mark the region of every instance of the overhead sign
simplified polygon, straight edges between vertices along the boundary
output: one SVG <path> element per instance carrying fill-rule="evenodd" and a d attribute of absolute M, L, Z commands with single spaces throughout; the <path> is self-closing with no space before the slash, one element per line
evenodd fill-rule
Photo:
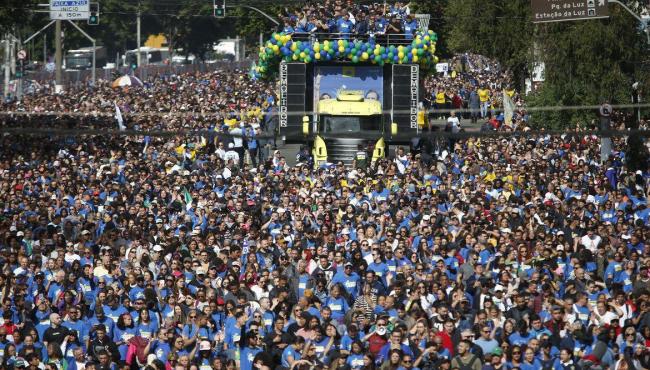
<path fill-rule="evenodd" d="M 90 15 L 90 7 L 89 9 L 90 0 L 50 0 L 50 20 L 87 20 Z"/>
<path fill-rule="evenodd" d="M 596 19 L 609 17 L 609 13 L 607 4 L 607 0 L 531 0 L 533 19 L 533 23 L 552 22 L 574 20 Z"/>
<path fill-rule="evenodd" d="M 18 59 L 21 60 L 25 59 L 27 55 L 26 51 L 21 49 L 21 50 L 18 51 L 17 56 Z"/>

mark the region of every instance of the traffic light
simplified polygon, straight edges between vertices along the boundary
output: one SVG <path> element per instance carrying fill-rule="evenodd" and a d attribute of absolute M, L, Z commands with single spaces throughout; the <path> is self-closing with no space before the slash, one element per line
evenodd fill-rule
<path fill-rule="evenodd" d="M 214 17 L 221 18 L 225 18 L 226 14 L 226 7 L 225 0 L 213 0 L 214 16 Z"/>
<path fill-rule="evenodd" d="M 90 3 L 89 6 L 90 9 L 88 21 L 87 20 L 88 25 L 99 25 L 99 4 L 97 3 Z"/>

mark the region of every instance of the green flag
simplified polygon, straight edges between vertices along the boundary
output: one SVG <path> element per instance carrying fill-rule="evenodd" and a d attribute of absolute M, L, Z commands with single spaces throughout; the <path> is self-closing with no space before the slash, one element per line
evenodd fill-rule
<path fill-rule="evenodd" d="M 192 205 L 193 199 L 190 193 L 187 189 L 188 188 L 184 188 L 183 191 L 184 200 L 186 204 L 186 209 L 190 209 Z"/>

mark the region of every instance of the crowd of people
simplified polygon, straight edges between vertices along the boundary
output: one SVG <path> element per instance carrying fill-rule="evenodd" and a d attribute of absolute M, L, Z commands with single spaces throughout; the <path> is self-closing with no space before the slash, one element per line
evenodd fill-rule
<path fill-rule="evenodd" d="M 433 149 L 422 146 L 416 153 L 400 147 L 390 157 L 350 169 L 336 163 L 315 169 L 301 162 L 289 167 L 286 154 L 254 139 L 257 132 L 274 132 L 275 88 L 269 83 L 249 80 L 244 73 L 215 72 L 150 79 L 143 88 L 114 89 L 102 81 L 97 88 L 53 94 L 46 90 L 2 106 L 3 111 L 35 113 L 31 115 L 1 115 L 3 125 L 35 127 L 47 116 L 52 126 L 115 127 L 115 106 L 121 108 L 127 128 L 165 131 L 192 128 L 247 136 L 83 136 L 3 135 L 0 140 L 0 369 L 121 369 L 364 369 L 399 370 L 424 369 L 525 370 L 650 369 L 650 281 L 648 252 L 648 173 L 627 169 L 625 139 L 615 139 L 611 157 L 601 163 L 598 138 L 576 132 L 561 136 L 514 136 L 507 139 L 471 138 Z M 489 105 L 480 122 L 491 120 L 492 101 L 509 83 L 507 75 L 495 68 L 476 67 L 476 56 L 464 56 L 468 66 L 453 77 L 431 77 L 425 82 L 432 100 L 440 89 L 472 107 L 472 91 L 488 88 Z M 525 124 L 525 114 L 514 117 L 515 124 Z M 271 148 L 268 156 L 254 150 L 265 146 Z"/>
<path fill-rule="evenodd" d="M 408 3 L 397 2 L 389 4 L 381 3 L 361 4 L 340 0 L 328 0 L 321 2 L 309 2 L 302 8 L 286 8 L 279 16 L 283 23 L 278 30 L 288 34 L 338 34 L 341 38 L 372 36 L 380 36 L 389 34 L 402 35 L 407 39 L 413 39 L 418 27 L 417 21 L 411 11 Z"/>
<path fill-rule="evenodd" d="M 452 110 L 459 112 L 459 116 L 463 117 L 473 124 L 481 123 L 484 130 L 515 130 L 523 128 L 528 121 L 528 117 L 522 97 L 513 87 L 513 79 L 510 72 L 502 69 L 499 64 L 480 55 L 465 53 L 456 55 L 447 62 L 448 68 L 444 73 L 437 73 L 427 77 L 424 84 L 428 95 L 424 97 L 433 118 L 448 118 Z M 513 104 L 514 118 L 506 125 L 504 114 L 504 92 Z"/>

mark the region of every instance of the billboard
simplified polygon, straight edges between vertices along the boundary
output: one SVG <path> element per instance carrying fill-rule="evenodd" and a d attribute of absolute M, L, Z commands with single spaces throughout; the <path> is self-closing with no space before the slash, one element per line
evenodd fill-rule
<path fill-rule="evenodd" d="M 374 66 L 320 66 L 316 65 L 314 73 L 314 107 L 318 107 L 318 101 L 322 99 L 332 98 L 336 98 L 340 90 L 349 90 L 362 91 L 365 97 L 376 99 L 383 105 L 383 71 L 382 67 Z"/>
<path fill-rule="evenodd" d="M 564 0 L 532 0 L 531 3 L 534 23 L 551 22 L 573 20 L 596 19 L 609 17 L 609 13 L 607 5 L 607 0 L 582 0 L 578 1 Z"/>

